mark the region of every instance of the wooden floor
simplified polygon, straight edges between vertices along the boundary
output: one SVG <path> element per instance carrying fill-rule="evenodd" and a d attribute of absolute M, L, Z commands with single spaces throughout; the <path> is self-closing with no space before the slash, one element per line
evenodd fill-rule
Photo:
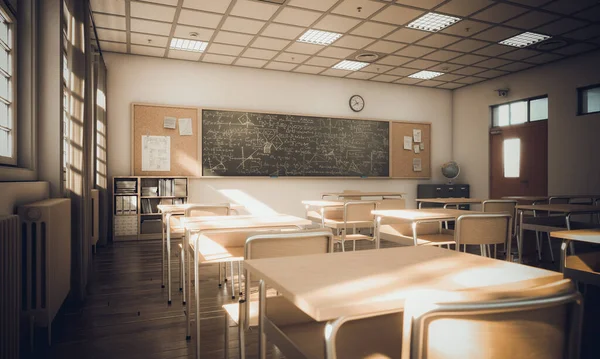
<path fill-rule="evenodd" d="M 185 341 L 185 316 L 177 275 L 173 277 L 174 286 L 172 306 L 168 306 L 166 289 L 161 289 L 161 251 L 159 242 L 114 243 L 98 250 L 94 257 L 94 268 L 87 299 L 83 306 L 72 310 L 68 306 L 58 315 L 53 328 L 53 344 L 48 348 L 44 343 L 44 336 L 38 333 L 34 353 L 24 349 L 26 358 L 150 359 L 194 358 L 195 352 L 194 341 Z M 220 306 L 232 302 L 230 289 L 218 288 L 217 266 L 207 266 L 201 276 L 201 319 L 202 359 L 223 358 L 224 312 Z M 230 329 L 230 358 L 238 358 L 237 328 L 232 325 Z M 249 358 L 256 358 L 257 333 L 250 333 L 247 337 Z M 593 343 L 584 343 L 585 351 L 594 355 L 584 357 L 599 359 L 596 342 L 597 334 L 589 333 L 594 338 Z M 598 304 L 591 308 L 586 304 L 587 317 L 598 318 Z M 178 260 L 174 254 L 172 264 L 177 274 Z M 191 337 L 195 338 L 193 322 Z M 387 241 L 383 246 L 395 246 Z M 600 298 L 597 294 L 593 300 Z"/>

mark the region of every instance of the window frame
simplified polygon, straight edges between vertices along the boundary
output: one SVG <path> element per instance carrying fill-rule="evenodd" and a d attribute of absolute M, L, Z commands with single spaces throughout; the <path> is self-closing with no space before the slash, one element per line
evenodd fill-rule
<path fill-rule="evenodd" d="M 576 90 L 577 92 L 577 116 L 582 116 L 600 113 L 600 111 L 587 112 L 583 112 L 583 97 L 582 95 L 584 91 L 592 89 L 599 88 L 600 90 L 600 83 L 596 84 L 595 84 L 577 88 Z"/>
<path fill-rule="evenodd" d="M 531 121 L 531 102 L 537 100 L 547 98 L 545 99 L 549 99 L 549 97 L 546 93 L 545 95 L 543 95 L 527 98 L 499 104 L 491 105 L 490 108 L 490 120 L 491 118 L 490 128 L 493 129 L 512 126 L 516 126 L 525 125 L 534 122 L 543 121 L 547 121 L 549 118 Z M 527 102 L 527 108 L 526 112 L 527 116 L 527 121 L 522 123 L 516 124 L 511 124 L 509 116 L 509 124 L 506 126 L 494 126 L 494 109 L 506 105 L 510 105 L 514 103 L 518 103 L 519 102 Z"/>
<path fill-rule="evenodd" d="M 12 155 L 9 157 L 0 155 L 0 166 L 17 166 L 18 162 L 18 144 L 18 129 L 17 106 L 17 65 L 18 61 L 16 60 L 17 48 L 17 20 L 15 15 L 7 5 L 2 1 L 0 1 L 0 10 L 8 23 L 8 37 L 11 44 L 7 44 L 10 52 L 8 56 L 9 68 L 11 72 L 8 79 L 9 84 L 8 87 L 9 92 L 7 102 L 5 102 L 8 107 L 8 115 L 11 122 L 10 135 L 12 139 Z"/>

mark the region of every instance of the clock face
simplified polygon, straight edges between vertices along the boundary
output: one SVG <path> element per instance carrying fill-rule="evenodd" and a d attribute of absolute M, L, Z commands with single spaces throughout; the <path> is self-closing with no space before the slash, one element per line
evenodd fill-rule
<path fill-rule="evenodd" d="M 352 110 L 356 112 L 360 112 L 364 107 L 365 106 L 365 102 L 363 98 L 359 95 L 353 95 L 350 99 L 349 104 Z"/>

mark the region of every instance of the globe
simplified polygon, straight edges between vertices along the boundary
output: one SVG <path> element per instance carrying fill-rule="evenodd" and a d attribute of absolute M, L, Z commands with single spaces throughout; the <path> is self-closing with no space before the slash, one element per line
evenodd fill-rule
<path fill-rule="evenodd" d="M 451 162 L 444 163 L 441 168 L 441 171 L 444 176 L 449 179 L 449 184 L 452 184 L 452 180 L 459 176 L 459 172 L 460 174 L 460 169 L 457 163 L 453 161 L 449 161 Z"/>

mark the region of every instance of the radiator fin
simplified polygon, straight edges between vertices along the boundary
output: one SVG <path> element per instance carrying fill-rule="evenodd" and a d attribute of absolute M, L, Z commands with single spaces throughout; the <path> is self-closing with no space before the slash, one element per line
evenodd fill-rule
<path fill-rule="evenodd" d="M 18 216 L 0 217 L 0 319 L 0 358 L 15 359 L 19 359 L 19 335 L 20 331 L 19 326 L 20 322 L 19 313 L 21 290 L 21 282 L 20 277 L 22 256 L 20 252 L 22 247 L 19 244 L 20 237 L 19 232 L 19 220 Z"/>

